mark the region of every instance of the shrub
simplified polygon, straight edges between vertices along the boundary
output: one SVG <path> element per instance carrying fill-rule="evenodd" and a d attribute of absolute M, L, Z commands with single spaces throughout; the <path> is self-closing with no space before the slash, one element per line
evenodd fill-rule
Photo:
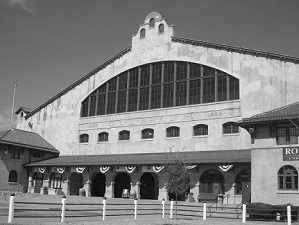
<path fill-rule="evenodd" d="M 262 203 L 249 203 L 248 202 L 246 212 L 247 210 L 247 214 L 249 214 L 249 218 L 253 219 L 272 220 L 276 220 L 277 214 L 278 212 L 280 215 L 280 220 L 286 220 L 287 218 L 287 206 L 286 204 L 280 205 L 274 205 Z M 291 204 L 291 213 L 292 217 L 291 219 L 296 222 L 298 218 L 298 214 L 299 206 L 292 206 Z"/>

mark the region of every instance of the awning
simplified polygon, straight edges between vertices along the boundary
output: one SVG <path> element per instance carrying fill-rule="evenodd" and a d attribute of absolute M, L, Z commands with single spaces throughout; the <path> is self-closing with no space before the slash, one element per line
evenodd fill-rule
<path fill-rule="evenodd" d="M 68 155 L 32 163 L 25 165 L 27 167 L 33 167 L 56 166 L 102 166 L 125 165 L 123 166 L 132 165 L 161 165 L 175 161 L 174 157 L 172 153 L 166 152 L 168 153 L 152 153 L 130 154 L 121 154 L 99 155 L 82 155 L 72 156 Z M 190 164 L 220 164 L 243 163 L 251 163 L 251 149 L 245 149 L 243 150 L 229 150 L 207 151 L 179 152 L 179 156 L 185 163 Z"/>

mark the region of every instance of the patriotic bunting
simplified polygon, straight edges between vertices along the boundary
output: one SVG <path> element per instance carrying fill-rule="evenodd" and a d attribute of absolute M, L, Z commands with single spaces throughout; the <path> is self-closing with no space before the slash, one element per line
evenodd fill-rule
<path fill-rule="evenodd" d="M 38 169 L 40 173 L 44 173 L 46 171 L 46 167 L 39 167 Z"/>
<path fill-rule="evenodd" d="M 234 165 L 220 165 L 219 168 L 221 170 L 224 172 L 228 172 L 231 168 L 233 168 Z"/>
<path fill-rule="evenodd" d="M 186 169 L 190 170 L 196 167 L 198 165 L 188 165 L 190 166 L 186 166 Z"/>
<path fill-rule="evenodd" d="M 163 168 L 164 170 L 164 166 L 153 166 L 153 169 L 155 173 L 159 173 Z"/>
<path fill-rule="evenodd" d="M 126 171 L 129 173 L 131 173 L 135 170 L 136 166 L 125 166 Z"/>
<path fill-rule="evenodd" d="M 59 173 L 63 173 L 65 171 L 65 167 L 57 167 L 58 174 Z"/>
<path fill-rule="evenodd" d="M 107 172 L 108 170 L 109 172 L 110 166 L 100 166 L 100 172 L 103 174 Z"/>
<path fill-rule="evenodd" d="M 86 167 L 76 167 L 76 172 L 79 173 L 83 173 Z"/>

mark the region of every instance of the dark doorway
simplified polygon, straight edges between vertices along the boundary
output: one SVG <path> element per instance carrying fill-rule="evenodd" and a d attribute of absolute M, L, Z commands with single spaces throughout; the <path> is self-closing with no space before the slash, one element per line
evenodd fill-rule
<path fill-rule="evenodd" d="M 40 190 L 43 185 L 43 180 L 44 178 L 42 173 L 35 172 L 33 176 L 34 188 L 34 193 L 40 193 Z"/>
<path fill-rule="evenodd" d="M 115 178 L 114 195 L 115 198 L 120 198 L 122 197 L 123 189 L 127 189 L 130 190 L 130 176 L 129 178 L 128 174 L 121 172 L 123 173 L 118 173 Z"/>
<path fill-rule="evenodd" d="M 225 181 L 223 175 L 218 171 L 214 169 L 207 170 L 209 171 L 204 172 L 200 178 L 200 193 L 209 193 L 220 194 L 224 194 L 225 190 L 225 186 L 224 185 Z"/>
<path fill-rule="evenodd" d="M 141 181 L 140 192 L 140 198 L 143 199 L 155 199 L 155 191 L 156 187 L 154 177 L 149 173 L 144 173 L 141 178 L 140 183 Z"/>
<path fill-rule="evenodd" d="M 80 174 L 78 173 L 72 173 L 70 177 L 70 195 L 79 195 L 79 189 L 83 187 L 83 177 L 81 173 Z"/>
<path fill-rule="evenodd" d="M 93 196 L 104 197 L 106 189 L 106 179 L 105 175 L 101 173 L 97 173 L 94 177 L 92 181 L 91 191 L 91 195 Z"/>

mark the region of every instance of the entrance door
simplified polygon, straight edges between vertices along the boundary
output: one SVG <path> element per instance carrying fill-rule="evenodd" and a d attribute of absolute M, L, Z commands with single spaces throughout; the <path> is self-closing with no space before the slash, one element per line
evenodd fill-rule
<path fill-rule="evenodd" d="M 127 189 L 130 190 L 130 177 L 125 173 L 118 173 L 115 178 L 114 195 L 115 198 L 120 198 L 122 197 L 123 189 Z"/>
<path fill-rule="evenodd" d="M 41 173 L 36 173 L 38 172 L 34 173 L 33 177 L 34 185 L 34 193 L 40 193 L 40 190 L 43 185 L 43 174 Z"/>
<path fill-rule="evenodd" d="M 83 187 L 83 178 L 82 174 L 76 173 L 72 173 L 70 179 L 70 195 L 79 195 L 79 189 Z"/>
<path fill-rule="evenodd" d="M 251 183 L 249 182 L 242 182 L 242 202 L 244 202 L 249 203 L 251 198 Z"/>
<path fill-rule="evenodd" d="M 100 173 L 99 173 L 95 175 L 92 181 L 92 186 L 91 195 L 94 196 L 104 197 L 106 189 L 106 178 L 104 174 Z"/>
<path fill-rule="evenodd" d="M 141 199 L 154 199 L 155 189 L 155 181 L 153 177 L 150 173 L 144 173 L 141 178 L 140 195 Z"/>

